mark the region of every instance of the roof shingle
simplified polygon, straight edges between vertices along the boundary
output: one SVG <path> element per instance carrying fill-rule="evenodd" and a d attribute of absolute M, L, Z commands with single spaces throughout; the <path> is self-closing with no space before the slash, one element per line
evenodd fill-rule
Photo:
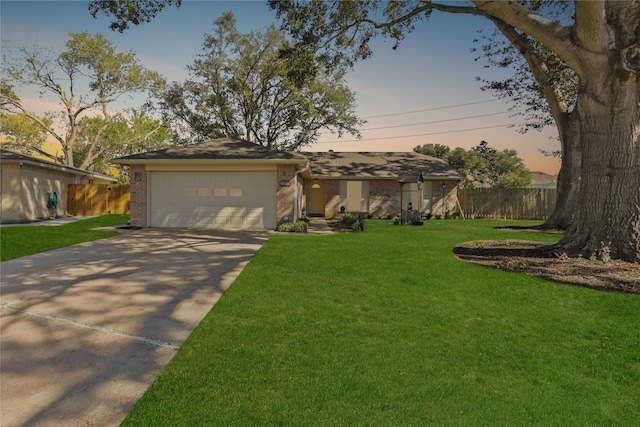
<path fill-rule="evenodd" d="M 425 178 L 437 178 L 460 179 L 460 174 L 443 160 L 413 152 L 324 152 L 322 153 L 305 153 L 310 162 L 312 174 L 325 177 L 391 178 L 400 178 L 410 175 L 417 176 L 421 174 Z"/>
<path fill-rule="evenodd" d="M 305 162 L 305 157 L 298 153 L 286 152 L 267 148 L 263 146 L 240 139 L 239 138 L 221 138 L 184 146 L 179 146 L 113 159 L 115 163 L 127 163 L 126 160 L 245 160 L 249 159 L 262 160 L 293 160 L 298 159 Z"/>
<path fill-rule="evenodd" d="M 401 179 L 411 176 L 416 177 L 421 175 L 426 179 L 461 179 L 460 175 L 443 160 L 413 152 L 306 152 L 295 153 L 270 149 L 238 138 L 222 138 L 185 146 L 175 147 L 113 159 L 114 163 L 132 163 L 177 161 L 218 160 L 280 160 L 310 162 L 310 175 L 315 177 L 334 178 L 389 179 Z"/>

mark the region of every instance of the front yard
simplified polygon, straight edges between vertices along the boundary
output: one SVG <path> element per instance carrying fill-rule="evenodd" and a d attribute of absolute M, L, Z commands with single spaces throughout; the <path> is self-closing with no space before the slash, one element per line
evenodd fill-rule
<path fill-rule="evenodd" d="M 523 239 L 554 242 L 559 235 L 495 230 L 494 226 L 531 222 L 479 221 L 428 221 L 421 227 L 394 227 L 390 221 L 367 221 L 365 232 L 317 236 L 273 235 L 194 332 L 122 425 L 161 426 L 222 425 L 226 426 L 303 425 L 453 425 L 636 425 L 640 415 L 640 295 L 610 293 L 554 283 L 531 277 L 468 264 L 454 257 L 452 250 L 460 242 L 484 239 Z"/>

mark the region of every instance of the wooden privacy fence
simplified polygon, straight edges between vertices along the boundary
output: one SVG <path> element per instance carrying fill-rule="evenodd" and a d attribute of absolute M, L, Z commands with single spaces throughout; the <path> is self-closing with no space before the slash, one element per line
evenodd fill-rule
<path fill-rule="evenodd" d="M 458 198 L 462 209 L 466 218 L 511 219 L 525 219 L 546 220 L 553 212 L 556 200 L 556 189 L 538 189 L 534 188 L 522 189 L 498 189 L 458 189 Z"/>
<path fill-rule="evenodd" d="M 69 184 L 67 195 L 67 210 L 69 215 L 88 216 L 95 216 L 109 213 L 116 214 L 130 214 L 130 185 L 100 184 Z"/>

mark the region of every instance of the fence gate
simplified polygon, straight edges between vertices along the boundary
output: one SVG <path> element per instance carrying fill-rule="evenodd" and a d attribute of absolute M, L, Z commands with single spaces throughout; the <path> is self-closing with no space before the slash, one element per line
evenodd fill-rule
<path fill-rule="evenodd" d="M 115 214 L 130 214 L 130 185 L 100 184 L 69 184 L 67 196 L 67 210 L 69 215 L 86 216 L 97 216 L 110 213 Z"/>

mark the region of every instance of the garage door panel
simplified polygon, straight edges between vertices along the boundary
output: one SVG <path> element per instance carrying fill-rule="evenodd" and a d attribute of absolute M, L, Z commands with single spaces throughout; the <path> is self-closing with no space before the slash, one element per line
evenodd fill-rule
<path fill-rule="evenodd" d="M 276 172 L 224 172 L 151 172 L 151 226 L 158 227 L 224 228 L 231 229 L 274 228 L 277 222 L 276 213 Z"/>

